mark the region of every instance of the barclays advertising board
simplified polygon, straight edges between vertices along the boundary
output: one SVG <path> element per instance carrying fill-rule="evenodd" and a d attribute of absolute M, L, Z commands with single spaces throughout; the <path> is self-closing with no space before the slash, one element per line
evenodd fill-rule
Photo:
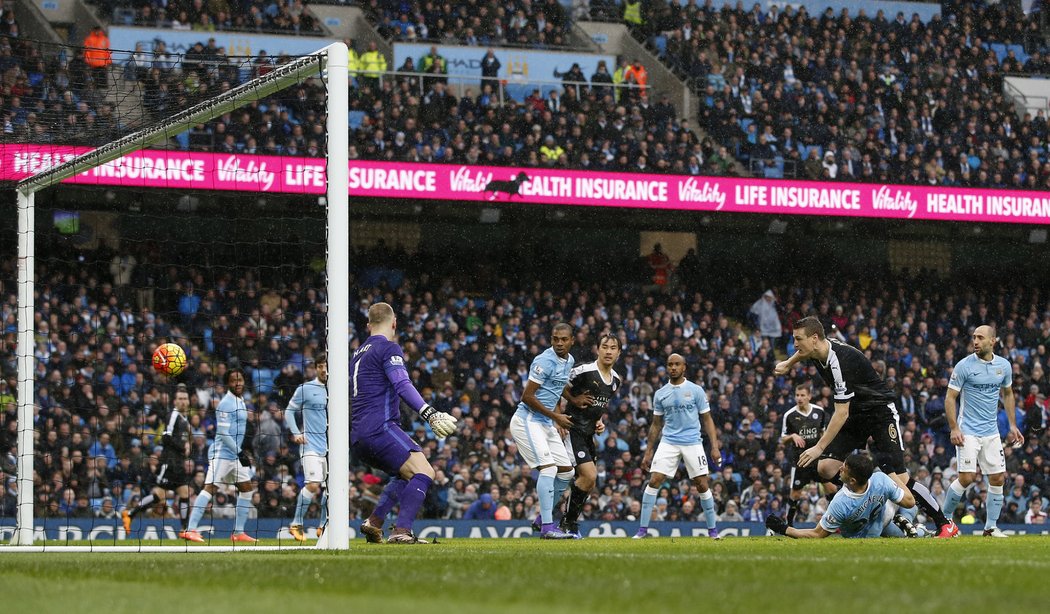
<path fill-rule="evenodd" d="M 526 49 L 494 48 L 494 53 L 501 65 L 498 78 L 505 82 L 508 95 L 521 100 L 535 89 L 540 89 L 544 96 L 553 89 L 561 90 L 561 80 L 575 62 L 579 64 L 587 80 L 596 72 L 599 61 L 605 60 L 610 75 L 616 70 L 615 55 L 560 52 Z M 482 59 L 488 50 L 484 47 L 443 45 L 434 45 L 447 62 L 447 72 L 450 77 L 463 77 L 450 79 L 451 82 L 460 83 L 477 81 L 480 85 Z M 392 70 L 399 69 L 410 56 L 419 70 L 421 58 L 429 53 L 432 45 L 416 43 L 395 43 Z"/>

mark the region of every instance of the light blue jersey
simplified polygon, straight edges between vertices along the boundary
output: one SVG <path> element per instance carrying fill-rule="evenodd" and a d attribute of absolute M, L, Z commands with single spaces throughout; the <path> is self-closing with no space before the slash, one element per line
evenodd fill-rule
<path fill-rule="evenodd" d="M 654 414 L 664 417 L 662 440 L 679 445 L 694 445 L 702 443 L 700 424 L 700 415 L 710 411 L 706 393 L 701 386 L 687 380 L 679 385 L 666 384 L 654 394 Z"/>
<path fill-rule="evenodd" d="M 958 414 L 960 428 L 963 434 L 982 437 L 998 434 L 997 420 L 1001 388 L 1012 386 L 1012 366 L 1008 360 L 995 354 L 990 362 L 982 360 L 974 353 L 959 361 L 953 370 L 948 388 L 959 392 Z"/>
<path fill-rule="evenodd" d="M 293 435 L 298 435 L 305 431 L 306 443 L 301 449 L 301 454 L 313 454 L 324 457 L 327 453 L 327 429 L 328 425 L 327 406 L 327 390 L 325 385 L 316 378 L 299 386 L 293 394 L 287 407 L 285 421 L 287 426 Z M 299 412 L 303 412 L 303 431 L 300 431 L 297 421 Z"/>
<path fill-rule="evenodd" d="M 236 396 L 231 392 L 227 392 L 220 402 L 216 410 L 216 419 L 217 423 L 215 440 L 211 450 L 211 459 L 216 460 L 236 460 L 241 450 L 247 426 L 247 408 L 242 398 Z"/>
<path fill-rule="evenodd" d="M 570 374 L 575 362 L 574 357 L 570 354 L 564 359 L 558 357 L 553 348 L 548 348 L 533 360 L 530 370 L 528 379 L 540 385 L 536 393 L 537 400 L 546 408 L 553 411 L 561 399 L 562 393 L 570 378 Z M 524 418 L 536 422 L 547 424 L 554 424 L 551 419 L 535 412 L 524 403 L 520 402 L 517 408 L 517 412 L 525 412 Z"/>
<path fill-rule="evenodd" d="M 883 530 L 883 511 L 887 501 L 898 503 L 902 500 L 905 494 L 893 479 L 884 473 L 877 472 L 872 474 L 866 490 L 862 493 L 855 493 L 845 487 L 839 489 L 819 523 L 822 528 L 830 533 L 840 532 L 843 537 L 848 538 L 879 537 Z"/>

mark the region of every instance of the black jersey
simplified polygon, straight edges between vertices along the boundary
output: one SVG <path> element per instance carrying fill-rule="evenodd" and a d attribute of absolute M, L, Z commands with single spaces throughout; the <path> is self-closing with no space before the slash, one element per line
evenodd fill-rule
<path fill-rule="evenodd" d="M 805 440 L 805 447 L 800 450 L 796 449 L 796 453 L 816 445 L 826 427 L 829 420 L 829 414 L 822 408 L 811 403 L 809 414 L 802 414 L 797 404 L 784 414 L 781 438 L 795 433 L 799 435 Z"/>
<path fill-rule="evenodd" d="M 860 350 L 834 339 L 828 339 L 830 351 L 826 362 L 819 359 L 812 360 L 824 382 L 833 389 L 835 403 L 850 403 L 850 412 L 868 412 L 884 410 L 894 403 L 894 395 L 891 389 L 875 370 L 870 361 Z"/>
<path fill-rule="evenodd" d="M 610 382 L 604 381 L 595 361 L 574 367 L 570 373 L 569 387 L 571 395 L 578 396 L 584 394 L 590 394 L 594 401 L 589 407 L 583 408 L 576 407 L 570 403 L 566 403 L 566 412 L 571 418 L 573 423 L 572 430 L 582 435 L 593 436 L 597 422 L 607 410 L 611 399 L 619 389 L 622 383 L 620 376 L 613 370 Z"/>
<path fill-rule="evenodd" d="M 166 428 L 162 436 L 163 449 L 161 462 L 169 464 L 180 464 L 186 457 L 185 451 L 186 445 L 191 440 L 191 429 L 188 420 L 176 410 L 172 409 Z"/>

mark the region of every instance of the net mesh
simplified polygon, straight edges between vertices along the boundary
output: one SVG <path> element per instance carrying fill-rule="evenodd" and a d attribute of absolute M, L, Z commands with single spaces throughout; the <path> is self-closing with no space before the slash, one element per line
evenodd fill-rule
<path fill-rule="evenodd" d="M 13 59 L 4 75 L 4 128 L 0 148 L 4 198 L 0 215 L 0 285 L 3 333 L 0 349 L 0 475 L 5 488 L 0 511 L 0 538 L 11 537 L 17 512 L 18 431 L 32 427 L 35 444 L 32 503 L 37 543 L 179 543 L 207 481 L 217 485 L 197 527 L 206 542 L 227 543 L 235 531 L 285 544 L 304 481 L 300 444 L 292 439 L 285 412 L 299 386 L 316 376 L 313 360 L 324 348 L 326 336 L 326 210 L 324 204 L 326 89 L 319 58 L 233 58 L 196 49 L 177 55 L 160 48 L 114 53 L 108 66 L 90 66 L 84 49 L 3 38 L 0 54 Z M 87 151 L 104 152 L 130 139 L 138 149 L 80 173 L 35 195 L 35 310 L 32 323 L 17 319 L 17 181 L 52 169 Z M 18 331 L 28 325 L 33 331 L 35 424 L 17 424 L 17 369 Z M 244 371 L 246 423 L 225 427 L 219 405 L 235 383 L 226 378 L 235 369 Z M 174 343 L 186 353 L 188 368 L 170 375 L 153 369 L 151 356 L 162 343 Z M 219 450 L 222 432 L 229 432 L 250 457 L 250 470 Z M 210 108 L 222 111 L 214 120 L 186 123 L 187 109 Z M 303 510 L 306 525 L 317 525 L 321 498 Z M 305 438 L 324 440 L 327 434 L 313 423 Z M 238 489 L 251 494 L 238 519 Z M 150 131 L 166 120 L 180 129 Z M 273 91 L 278 72 L 287 86 Z M 295 427 L 308 428 L 300 414 Z"/>

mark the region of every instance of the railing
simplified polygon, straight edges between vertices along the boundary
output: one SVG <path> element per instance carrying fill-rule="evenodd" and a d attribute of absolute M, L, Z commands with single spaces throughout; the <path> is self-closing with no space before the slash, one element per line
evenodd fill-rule
<path fill-rule="evenodd" d="M 167 19 L 152 19 L 148 21 L 142 21 L 135 9 L 123 7 L 115 7 L 112 12 L 110 20 L 112 25 L 132 26 L 163 29 L 172 29 L 175 22 Z M 214 23 L 215 32 L 241 32 L 245 33 L 294 36 L 323 37 L 329 34 L 324 25 L 320 20 L 312 16 L 317 26 L 317 30 L 295 30 L 271 28 L 252 28 L 222 27 Z M 200 31 L 201 35 L 206 37 L 210 31 Z"/>

